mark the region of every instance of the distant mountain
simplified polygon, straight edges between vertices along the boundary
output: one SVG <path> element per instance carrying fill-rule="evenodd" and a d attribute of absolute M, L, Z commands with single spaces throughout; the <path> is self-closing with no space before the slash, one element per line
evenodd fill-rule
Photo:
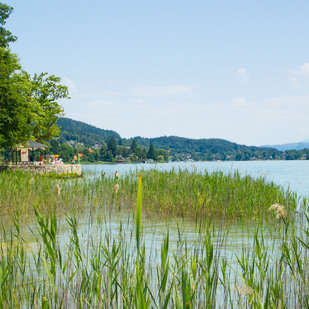
<path fill-rule="evenodd" d="M 90 146 L 98 143 L 102 143 L 107 142 L 110 137 L 114 137 L 117 140 L 121 140 L 120 135 L 114 131 L 101 129 L 83 122 L 74 120 L 67 118 L 59 118 L 57 123 L 61 130 L 59 138 L 61 143 L 68 141 L 73 141 L 85 144 Z"/>
<path fill-rule="evenodd" d="M 280 151 L 293 150 L 302 150 L 306 148 L 309 149 L 309 141 L 301 141 L 303 142 L 294 143 L 290 143 L 279 145 L 268 145 L 262 146 L 260 147 L 265 147 L 274 148 Z"/>

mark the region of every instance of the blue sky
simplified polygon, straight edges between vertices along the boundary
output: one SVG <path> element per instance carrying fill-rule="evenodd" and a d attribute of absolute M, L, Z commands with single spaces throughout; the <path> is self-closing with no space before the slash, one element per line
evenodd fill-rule
<path fill-rule="evenodd" d="M 47 72 L 61 77 L 70 90 L 71 100 L 59 102 L 64 106 L 67 117 L 86 122 L 101 128 L 115 130 L 123 137 L 143 136 L 152 137 L 174 135 L 193 138 L 221 138 L 242 144 L 253 145 L 276 144 L 301 141 L 309 137 L 309 1 L 263 0 L 258 1 L 158 0 L 118 0 L 55 0 L 51 1 L 33 0 L 2 1 L 15 8 L 6 25 L 19 39 L 10 48 L 19 55 L 24 69 L 31 73 Z"/>

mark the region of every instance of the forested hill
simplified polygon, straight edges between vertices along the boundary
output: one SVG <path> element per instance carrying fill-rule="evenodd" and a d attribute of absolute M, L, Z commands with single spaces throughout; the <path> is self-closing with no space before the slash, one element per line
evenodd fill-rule
<path fill-rule="evenodd" d="M 59 138 L 61 144 L 62 143 L 72 141 L 85 144 L 86 145 L 94 145 L 98 143 L 103 144 L 101 143 L 107 142 L 109 138 L 113 137 L 117 140 L 121 140 L 120 135 L 114 131 L 101 129 L 83 122 L 74 120 L 67 118 L 59 118 L 57 124 L 61 130 Z"/>
<path fill-rule="evenodd" d="M 280 158 L 283 153 L 273 148 L 240 145 L 221 139 L 192 139 L 174 136 L 152 138 L 136 137 L 134 138 L 138 146 L 147 151 L 151 144 L 157 149 L 163 149 L 168 151 L 171 157 L 177 160 L 186 160 L 190 159 L 197 160 L 239 160 Z M 81 143 L 86 148 L 92 147 L 97 144 L 102 145 L 107 144 L 111 137 L 115 139 L 117 145 L 126 148 L 131 146 L 133 139 L 122 139 L 119 134 L 114 131 L 100 129 L 86 123 L 66 118 L 60 118 L 57 123 L 61 128 L 60 139 L 57 141 L 61 144 L 69 144 L 73 146 Z"/>
<path fill-rule="evenodd" d="M 214 138 L 206 139 L 192 139 L 174 136 L 163 136 L 165 137 L 149 138 L 135 137 L 136 142 L 141 145 L 148 146 L 152 143 L 156 148 L 167 148 L 170 150 L 176 150 L 186 152 L 184 151 L 193 150 L 196 152 L 201 152 L 210 151 L 214 153 L 221 151 L 257 151 L 255 150 L 265 151 L 269 152 L 270 148 L 268 147 L 263 147 L 249 146 L 233 143 L 223 139 Z M 276 149 L 273 148 L 272 151 Z"/>
<path fill-rule="evenodd" d="M 233 143 L 226 140 L 213 138 L 207 139 L 192 139 L 174 136 L 164 136 L 166 137 L 150 138 L 135 137 L 135 139 L 139 145 L 146 147 L 153 143 L 155 148 L 162 148 L 168 150 L 172 153 L 189 153 L 196 159 L 200 158 L 205 160 L 218 159 L 226 159 L 227 156 L 231 156 L 235 158 L 238 153 L 239 159 L 249 159 L 253 157 L 260 158 L 267 158 L 280 156 L 281 152 L 273 148 L 249 146 Z"/>

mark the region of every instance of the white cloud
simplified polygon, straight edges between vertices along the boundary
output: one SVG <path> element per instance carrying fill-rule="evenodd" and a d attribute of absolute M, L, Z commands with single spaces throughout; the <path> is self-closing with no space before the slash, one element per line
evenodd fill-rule
<path fill-rule="evenodd" d="M 296 76 L 290 76 L 290 82 L 293 88 L 300 88 L 298 80 Z"/>
<path fill-rule="evenodd" d="M 244 98 L 240 97 L 235 97 L 231 99 L 233 100 L 232 101 L 234 105 L 241 107 L 245 107 L 250 105 Z"/>
<path fill-rule="evenodd" d="M 301 75 L 302 74 L 305 76 L 309 77 L 309 63 L 307 63 L 303 64 L 300 68 Z"/>
<path fill-rule="evenodd" d="M 305 114 L 309 112 L 309 94 L 302 96 L 286 96 L 270 98 L 271 99 L 266 100 L 267 104 L 271 107 L 278 109 L 284 109 L 288 108 L 294 111 L 294 112 L 298 112 L 298 111 Z"/>
<path fill-rule="evenodd" d="M 249 77 L 247 70 L 243 68 L 239 68 L 237 71 L 238 76 L 240 80 L 240 81 L 244 82 L 248 81 Z"/>
<path fill-rule="evenodd" d="M 99 109 L 105 108 L 113 105 L 113 102 L 105 100 L 96 100 L 92 102 L 91 102 L 87 105 L 87 109 L 93 110 L 92 109 L 94 108 L 98 110 Z M 95 110 L 92 111 L 95 113 Z"/>
<path fill-rule="evenodd" d="M 63 80 L 63 84 L 67 86 L 69 91 L 69 93 L 76 93 L 78 90 L 76 83 L 71 79 L 67 77 L 63 77 L 62 80 Z"/>
<path fill-rule="evenodd" d="M 289 73 L 289 79 L 290 83 L 293 88 L 309 88 L 309 63 L 305 63 L 298 68 L 299 69 L 290 70 Z"/>
<path fill-rule="evenodd" d="M 171 85 L 169 86 L 153 87 L 139 88 L 135 88 L 133 89 L 133 93 L 138 96 L 146 97 L 161 96 L 178 96 L 186 94 L 191 93 L 194 87 L 195 86 L 185 85 Z"/>

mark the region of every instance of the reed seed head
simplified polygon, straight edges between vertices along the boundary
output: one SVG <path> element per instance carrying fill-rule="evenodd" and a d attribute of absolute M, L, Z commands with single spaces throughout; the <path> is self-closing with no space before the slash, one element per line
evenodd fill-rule
<path fill-rule="evenodd" d="M 275 210 L 276 212 L 276 218 L 279 219 L 283 219 L 287 218 L 287 212 L 285 206 L 281 205 L 277 203 L 272 205 L 271 205 L 269 209 L 270 210 Z"/>
<path fill-rule="evenodd" d="M 119 189 L 119 184 L 117 184 L 113 187 L 115 188 L 113 189 L 116 194 L 117 194 L 117 193 Z"/>
<path fill-rule="evenodd" d="M 251 287 L 244 285 L 236 285 L 234 289 L 238 291 L 241 295 L 245 295 L 248 296 L 254 293 L 254 291 Z"/>
<path fill-rule="evenodd" d="M 56 195 L 59 196 L 60 194 L 60 187 L 57 183 L 56 185 Z"/>

